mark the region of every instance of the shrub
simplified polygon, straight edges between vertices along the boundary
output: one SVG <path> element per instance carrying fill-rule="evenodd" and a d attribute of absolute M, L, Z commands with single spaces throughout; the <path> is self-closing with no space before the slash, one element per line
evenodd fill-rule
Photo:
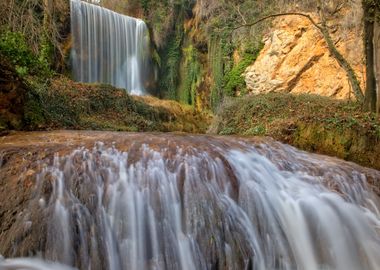
<path fill-rule="evenodd" d="M 4 31 L 0 36 L 0 50 L 1 54 L 5 56 L 14 66 L 19 76 L 23 77 L 29 74 L 32 75 L 40 75 L 47 76 L 52 74 L 47 62 L 43 58 L 35 56 L 27 44 L 25 37 L 21 32 Z"/>
<path fill-rule="evenodd" d="M 256 48 L 246 50 L 241 61 L 237 64 L 228 72 L 224 78 L 224 94 L 227 96 L 235 96 L 237 91 L 242 91 L 246 86 L 244 78 L 242 75 L 248 66 L 250 66 L 257 58 L 263 46 L 262 42 L 260 45 Z"/>

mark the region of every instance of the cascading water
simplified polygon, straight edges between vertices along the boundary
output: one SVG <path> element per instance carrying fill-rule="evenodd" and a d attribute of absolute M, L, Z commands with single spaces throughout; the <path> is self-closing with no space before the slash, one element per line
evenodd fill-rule
<path fill-rule="evenodd" d="M 66 156 L 56 156 L 50 165 L 44 165 L 37 178 L 35 196 L 29 208 L 42 213 L 43 217 L 37 221 L 39 227 L 46 221 L 46 235 L 41 241 L 40 258 L 80 269 L 179 269 L 183 270 L 204 269 L 313 270 L 380 270 L 380 218 L 378 197 L 370 190 L 366 179 L 380 179 L 380 172 L 362 168 L 353 164 L 326 157 L 308 154 L 270 140 L 253 144 L 248 141 L 229 138 L 163 135 L 146 135 L 142 138 L 134 135 L 125 135 L 124 141 L 107 146 L 100 142 L 91 150 L 83 147 Z M 0 269 L 64 269 L 64 266 L 28 259 L 9 259 L 0 261 Z M 30 216 L 26 210 L 21 221 L 30 228 Z"/>
<path fill-rule="evenodd" d="M 71 0 L 71 25 L 73 38 L 72 59 L 72 67 L 75 80 L 82 82 L 94 83 L 96 82 L 109 84 L 121 88 L 127 89 L 130 93 L 140 95 L 145 93 L 145 89 L 144 84 L 147 79 L 149 66 L 149 35 L 146 25 L 142 20 L 122 15 L 96 5 L 91 4 L 78 0 Z"/>

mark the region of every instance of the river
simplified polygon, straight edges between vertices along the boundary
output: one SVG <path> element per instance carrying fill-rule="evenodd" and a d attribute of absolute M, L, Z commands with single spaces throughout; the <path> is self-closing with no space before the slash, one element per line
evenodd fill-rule
<path fill-rule="evenodd" d="M 11 259 L 0 259 L 0 269 L 189 269 L 287 269 L 318 270 L 323 269 L 346 270 L 380 269 L 380 222 L 378 190 L 375 186 L 380 178 L 380 172 L 333 158 L 306 153 L 268 138 L 248 138 L 177 134 L 161 134 L 59 131 L 46 132 L 18 133 L 0 138 L 1 183 L 2 209 L 0 213 L 0 253 Z M 12 207 L 18 211 L 11 214 Z"/>

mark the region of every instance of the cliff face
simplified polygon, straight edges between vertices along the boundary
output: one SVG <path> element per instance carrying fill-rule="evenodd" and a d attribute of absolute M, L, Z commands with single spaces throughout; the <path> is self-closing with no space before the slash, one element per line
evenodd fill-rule
<path fill-rule="evenodd" d="M 255 94 L 270 92 L 308 93 L 344 99 L 354 98 L 353 94 L 345 72 L 330 53 L 321 32 L 306 18 L 298 16 L 284 16 L 275 20 L 272 28 L 264 39 L 265 46 L 254 64 L 248 67 L 244 75 L 247 86 L 249 92 Z M 329 22 L 329 30 L 337 48 L 348 61 L 355 71 L 364 89 L 365 71 L 364 55 L 361 25 L 361 14 L 353 14 L 354 10 L 345 10 L 343 14 L 339 14 Z M 315 21 L 320 20 L 314 13 Z M 354 9 L 356 13 L 359 9 Z"/>

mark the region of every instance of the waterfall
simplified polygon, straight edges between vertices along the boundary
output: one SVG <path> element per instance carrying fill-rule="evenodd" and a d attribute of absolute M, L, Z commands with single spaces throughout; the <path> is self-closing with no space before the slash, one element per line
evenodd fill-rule
<path fill-rule="evenodd" d="M 103 83 L 112 85 L 116 87 L 127 89 L 130 93 L 140 95 L 145 93 L 144 84 L 147 79 L 147 75 L 149 66 L 149 36 L 146 24 L 142 20 L 122 15 L 102 7 L 77 0 L 71 0 L 71 24 L 73 40 L 72 55 L 72 66 L 74 79 L 81 82 L 92 83 Z"/>
<path fill-rule="evenodd" d="M 23 222 L 37 222 L 39 227 L 46 221 L 46 234 L 42 239 L 38 253 L 45 261 L 34 259 L 7 259 L 0 262 L 0 269 L 42 269 L 110 269 L 114 270 L 173 269 L 190 270 L 199 269 L 306 270 L 375 270 L 380 268 L 380 218 L 378 197 L 372 192 L 367 179 L 380 179 L 380 172 L 362 168 L 353 164 L 322 156 L 308 154 L 270 140 L 253 143 L 241 139 L 147 134 L 143 136 L 135 135 L 126 135 L 112 143 L 98 143 L 92 148 L 81 147 L 67 155 L 56 155 L 51 163 L 43 166 L 37 178 L 35 195 L 29 208 L 24 214 Z M 33 211 L 43 215 L 36 221 L 29 220 Z"/>

